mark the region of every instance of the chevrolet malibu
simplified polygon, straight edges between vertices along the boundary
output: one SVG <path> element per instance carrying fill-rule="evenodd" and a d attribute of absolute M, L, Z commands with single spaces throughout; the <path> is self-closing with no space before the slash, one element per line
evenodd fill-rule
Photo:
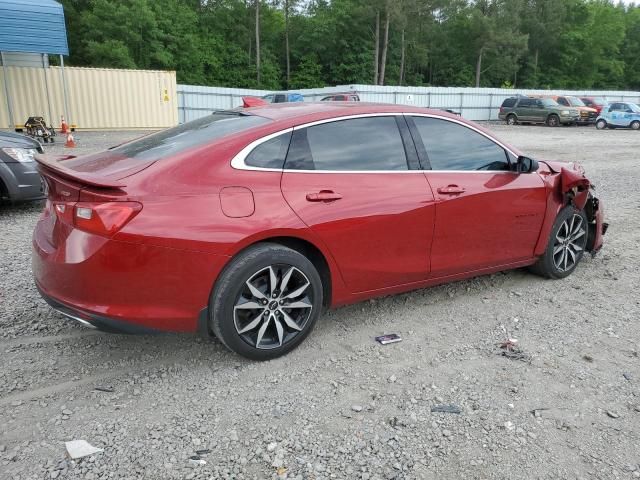
<path fill-rule="evenodd" d="M 33 235 L 33 270 L 39 291 L 49 304 L 68 317 L 111 332 L 185 331 L 217 336 L 228 348 L 250 359 L 264 360 L 283 355 L 299 345 L 310 333 L 323 309 L 508 269 L 526 267 L 543 276 L 557 280 L 573 273 L 585 252 L 597 253 L 604 241 L 603 209 L 580 165 L 531 159 L 479 126 L 446 112 L 404 106 L 358 103 L 324 102 L 270 105 L 236 111 L 222 111 L 96 154 L 77 157 L 38 155 L 39 168 L 48 185 L 48 200 Z"/>

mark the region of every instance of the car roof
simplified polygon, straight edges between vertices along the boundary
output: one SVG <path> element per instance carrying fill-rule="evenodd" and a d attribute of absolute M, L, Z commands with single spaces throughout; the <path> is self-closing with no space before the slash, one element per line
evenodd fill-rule
<path fill-rule="evenodd" d="M 272 104 L 244 109 L 243 112 L 261 116 L 279 122 L 296 124 L 354 115 L 394 113 L 416 113 L 431 114 L 459 120 L 461 118 L 439 110 L 403 105 L 361 102 L 339 102 L 334 103 L 320 102 L 299 102 L 297 103 L 288 103 Z"/>

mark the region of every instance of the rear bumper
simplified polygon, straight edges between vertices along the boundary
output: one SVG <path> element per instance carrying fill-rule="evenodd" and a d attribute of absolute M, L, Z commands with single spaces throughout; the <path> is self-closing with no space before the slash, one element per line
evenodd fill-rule
<path fill-rule="evenodd" d="M 154 329 L 114 319 L 88 312 L 83 311 L 63 303 L 46 294 L 36 282 L 36 287 L 43 298 L 52 308 L 68 318 L 90 328 L 96 328 L 103 331 L 114 333 L 139 334 L 149 334 L 158 333 L 159 331 Z"/>
<path fill-rule="evenodd" d="M 214 282 L 228 258 L 224 256 L 157 246 L 124 242 L 106 238 L 73 229 L 66 239 L 55 247 L 48 241 L 46 218 L 39 221 L 34 231 L 32 260 L 35 282 L 43 298 L 54 308 L 66 316 L 105 330 L 132 333 L 146 333 L 162 331 L 183 332 L 195 332 L 199 330 L 199 317 L 208 304 Z"/>

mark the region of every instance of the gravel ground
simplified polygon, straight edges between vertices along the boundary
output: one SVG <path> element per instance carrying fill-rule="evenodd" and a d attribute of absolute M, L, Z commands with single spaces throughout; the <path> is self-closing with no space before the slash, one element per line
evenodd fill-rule
<path fill-rule="evenodd" d="M 229 353 L 216 341 L 204 341 L 188 335 L 130 336 L 97 333 L 69 322 L 46 306 L 33 287 L 30 269 L 30 236 L 41 206 L 4 207 L 0 211 L 2 239 L 0 250 L 0 473 L 1 479 L 229 479 L 505 479 L 509 478 L 602 479 L 640 478 L 640 334 L 637 324 L 640 302 L 639 244 L 640 240 L 639 133 L 630 131 L 490 125 L 503 138 L 538 158 L 580 160 L 596 184 L 611 224 L 603 252 L 593 259 L 587 257 L 572 276 L 562 281 L 543 280 L 521 269 L 345 307 L 328 313 L 303 345 L 284 358 L 256 364 Z M 140 132 L 79 133 L 77 152 L 96 150 L 136 135 Z M 83 439 L 105 451 L 77 461 L 66 459 L 64 441 Z M 508 336 L 517 337 L 526 356 L 522 361 L 500 356 L 497 344 Z M 400 343 L 380 347 L 372 337 L 394 331 L 405 339 Z M 461 413 L 432 413 L 432 406 L 453 404 Z M 189 460 L 198 450 L 206 464 L 195 467 Z M 63 151 L 58 143 L 51 151 Z"/>

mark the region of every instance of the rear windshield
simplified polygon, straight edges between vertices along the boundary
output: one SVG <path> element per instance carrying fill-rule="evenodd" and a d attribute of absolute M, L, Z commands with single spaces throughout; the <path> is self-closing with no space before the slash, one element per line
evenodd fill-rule
<path fill-rule="evenodd" d="M 142 160 L 156 160 L 168 157 L 194 147 L 200 146 L 231 134 L 269 123 L 271 120 L 259 116 L 230 111 L 221 111 L 151 135 L 146 136 L 110 150 L 126 157 Z"/>

